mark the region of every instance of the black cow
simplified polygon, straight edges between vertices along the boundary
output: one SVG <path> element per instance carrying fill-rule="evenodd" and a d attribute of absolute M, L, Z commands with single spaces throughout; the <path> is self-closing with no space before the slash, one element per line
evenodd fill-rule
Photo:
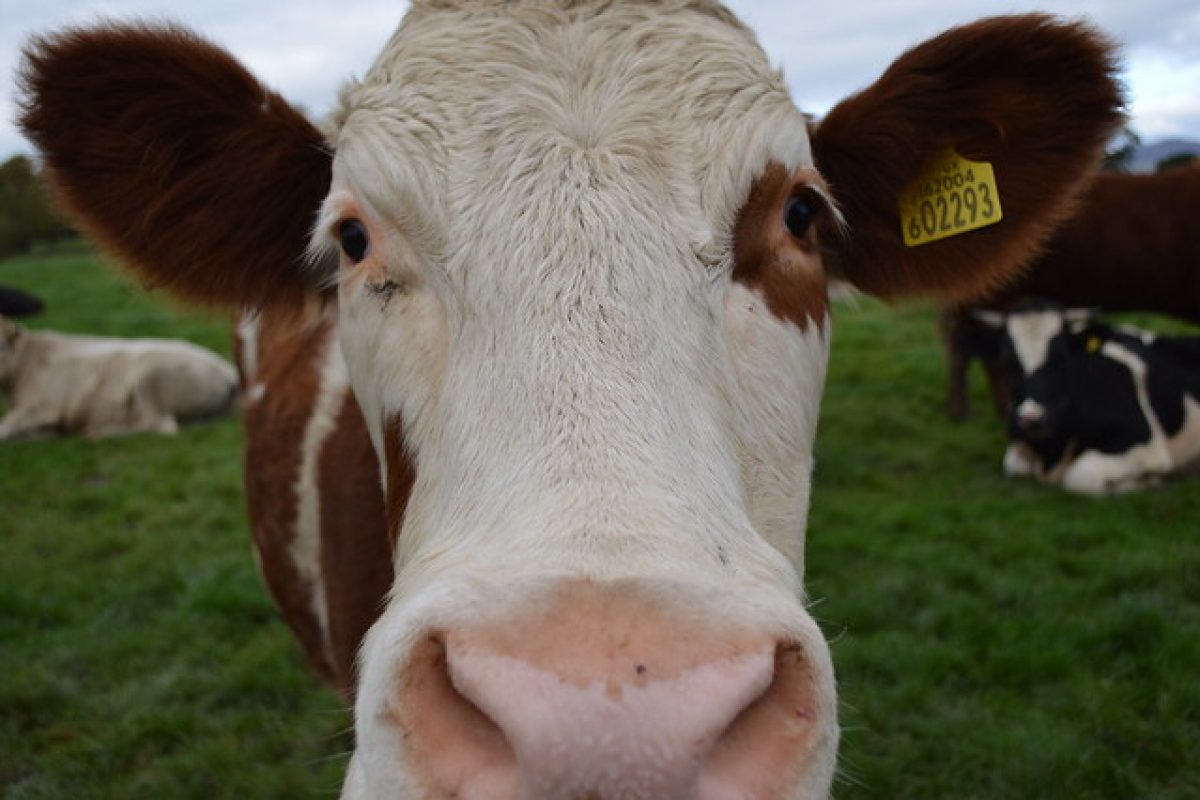
<path fill-rule="evenodd" d="M 1133 490 L 1158 482 L 1163 476 L 1200 466 L 1200 337 L 1162 337 L 1131 326 L 1111 327 L 1090 311 L 1064 308 L 1044 301 L 1025 304 L 1006 315 L 980 311 L 980 318 L 1003 331 L 999 343 L 1000 359 L 1012 392 L 1008 423 L 1010 443 L 1003 465 L 1009 476 L 1030 476 L 1073 492 L 1103 494 Z"/>
<path fill-rule="evenodd" d="M 20 290 L 0 286 L 0 316 L 11 317 L 29 316 L 40 313 L 44 308 L 43 302 L 38 298 Z"/>

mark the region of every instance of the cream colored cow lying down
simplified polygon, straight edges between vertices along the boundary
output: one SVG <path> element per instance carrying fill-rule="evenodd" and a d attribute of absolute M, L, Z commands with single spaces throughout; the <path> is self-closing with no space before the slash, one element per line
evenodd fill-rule
<path fill-rule="evenodd" d="M 176 433 L 180 422 L 224 415 L 232 409 L 238 393 L 236 369 L 213 352 L 187 342 L 161 339 L 126 339 L 73 335 L 44 331 L 31 331 L 0 317 L 0 390 L 10 397 L 10 409 L 0 422 L 0 440 L 78 434 L 93 438 L 141 432 Z"/>

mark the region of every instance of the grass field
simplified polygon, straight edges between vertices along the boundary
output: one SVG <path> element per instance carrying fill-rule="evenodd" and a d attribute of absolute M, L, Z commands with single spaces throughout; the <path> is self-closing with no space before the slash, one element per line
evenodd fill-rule
<path fill-rule="evenodd" d="M 843 738 L 838 798 L 1200 798 L 1200 484 L 1180 482 L 1146 494 L 1100 500 L 1074 498 L 999 476 L 1003 436 L 989 412 L 966 424 L 950 425 L 940 411 L 944 376 L 929 309 L 888 309 L 869 302 L 837 309 L 834 355 L 824 407 L 808 551 L 808 585 L 833 651 L 839 679 Z M 294 798 L 335 796 L 352 738 L 338 698 L 314 681 L 262 589 L 251 558 L 240 489 L 240 430 L 235 420 L 188 429 L 180 437 L 0 444 L 0 785 L 6 798 Z M 0 262 L 0 283 L 38 291 L 50 308 L 33 326 L 107 334 L 182 336 L 228 353 L 228 320 L 181 311 L 106 271 L 86 250 Z M 981 386 L 974 387 L 977 409 L 986 408 Z"/>

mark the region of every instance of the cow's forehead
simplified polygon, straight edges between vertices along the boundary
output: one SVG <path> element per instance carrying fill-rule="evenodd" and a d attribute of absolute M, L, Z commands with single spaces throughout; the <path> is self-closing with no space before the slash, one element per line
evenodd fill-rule
<path fill-rule="evenodd" d="M 364 78 L 345 88 L 330 131 L 344 175 L 378 207 L 428 223 L 445 222 L 463 210 L 452 206 L 455 196 L 477 201 L 484 186 L 493 193 L 520 172 L 543 172 L 549 153 L 615 157 L 631 175 L 642 174 L 667 203 L 695 207 L 707 220 L 731 221 L 757 173 L 771 160 L 790 168 L 812 163 L 805 118 L 793 105 L 779 71 L 772 67 L 750 31 L 716 3 L 624 3 L 564 2 L 554 3 L 417 3 Z"/>
<path fill-rule="evenodd" d="M 1026 311 L 1008 316 L 1007 327 L 1017 357 L 1025 374 L 1029 375 L 1041 368 L 1047 361 L 1051 341 L 1064 331 L 1064 318 L 1060 311 Z"/>

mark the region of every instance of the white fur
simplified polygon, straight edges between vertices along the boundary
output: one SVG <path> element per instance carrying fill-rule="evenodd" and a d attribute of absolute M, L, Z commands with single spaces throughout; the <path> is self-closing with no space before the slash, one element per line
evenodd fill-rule
<path fill-rule="evenodd" d="M 256 311 L 243 311 L 236 325 L 236 336 L 240 346 L 240 354 L 239 358 L 242 375 L 242 384 L 245 388 L 243 396 L 243 404 L 248 407 L 262 401 L 266 393 L 266 384 L 258 380 L 259 336 L 260 314 Z"/>
<path fill-rule="evenodd" d="M 1064 330 L 1064 318 L 1062 312 L 1055 310 L 1050 311 L 1029 311 L 1011 315 L 1007 319 L 1007 329 L 1020 364 L 1025 375 L 1030 375 L 1039 369 L 1046 361 L 1050 341 Z"/>
<path fill-rule="evenodd" d="M 329 617 L 320 554 L 320 526 L 319 458 L 325 442 L 335 429 L 348 384 L 345 362 L 339 349 L 332 345 L 318 355 L 319 375 L 318 393 L 306 425 L 301 447 L 301 460 L 296 487 L 298 504 L 294 538 L 288 549 L 298 574 L 310 588 L 309 598 L 315 618 L 318 622 L 327 659 L 331 663 L 335 660 L 331 651 Z"/>

